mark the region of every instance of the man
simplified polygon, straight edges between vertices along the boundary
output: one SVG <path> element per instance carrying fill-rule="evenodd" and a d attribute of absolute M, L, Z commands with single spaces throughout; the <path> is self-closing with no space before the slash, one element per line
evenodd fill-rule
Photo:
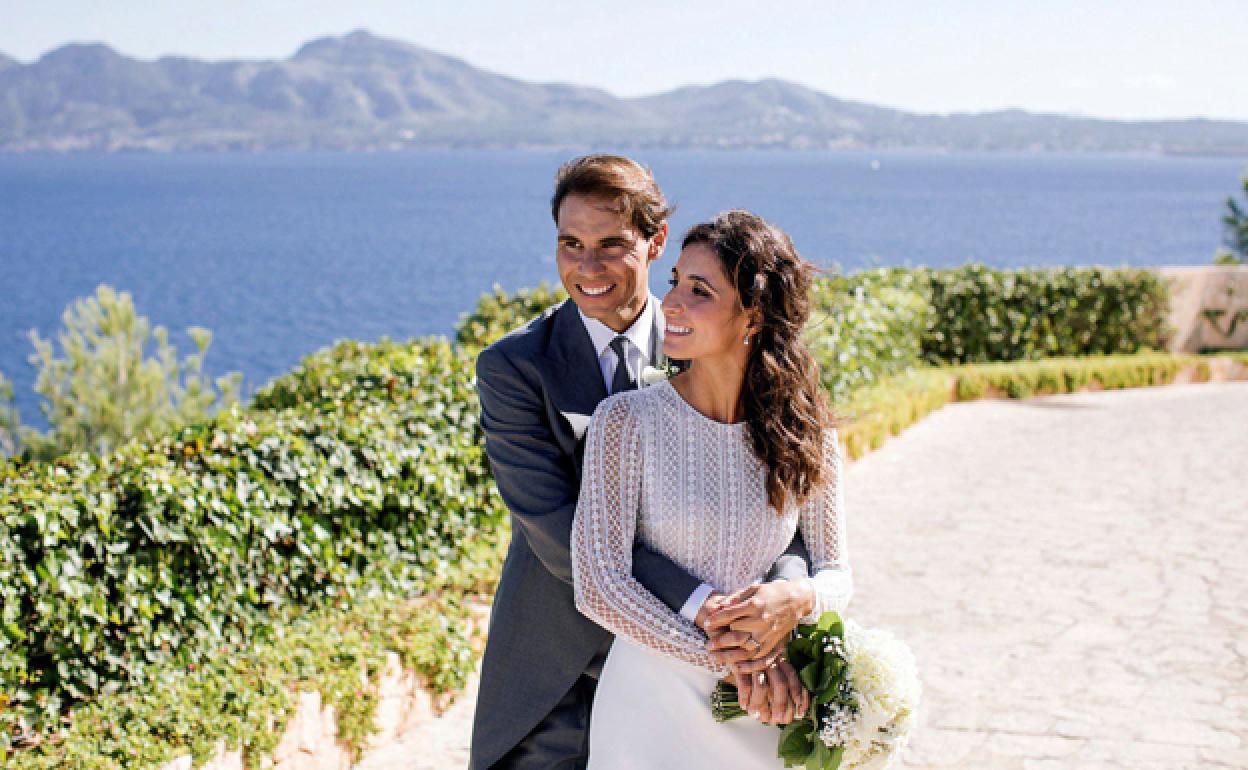
<path fill-rule="evenodd" d="M 500 492 L 512 514 L 512 539 L 493 606 L 473 731 L 470 768 L 583 768 L 587 759 L 589 717 L 596 681 L 613 637 L 575 609 L 569 543 L 579 487 L 584 434 L 596 405 L 614 391 L 634 387 L 644 366 L 658 366 L 665 326 L 656 300 L 648 291 L 648 271 L 667 243 L 669 206 L 649 171 L 625 157 L 592 154 L 569 162 L 559 170 L 551 208 L 557 229 L 557 265 L 570 299 L 485 349 L 477 360 L 477 373 L 487 451 Z M 705 629 L 721 597 L 663 555 L 637 544 L 633 556 L 633 574 L 649 591 Z M 807 610 L 804 598 L 778 581 L 767 595 L 765 614 L 777 628 L 790 628 Z M 774 576 L 794 580 L 806 577 L 808 556 L 799 539 L 777 563 Z M 736 659 L 775 652 L 784 642 L 780 632 L 753 640 L 754 648 L 738 652 Z"/>

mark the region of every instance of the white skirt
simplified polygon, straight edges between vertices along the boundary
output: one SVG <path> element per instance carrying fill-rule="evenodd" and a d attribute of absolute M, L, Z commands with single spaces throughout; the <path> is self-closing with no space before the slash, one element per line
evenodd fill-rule
<path fill-rule="evenodd" d="M 655 770 L 663 768 L 713 768 L 717 770 L 775 770 L 784 766 L 777 753 L 781 729 L 747 717 L 719 724 L 712 718 L 710 698 L 718 679 L 714 674 L 617 637 L 609 651 L 596 691 L 590 723 L 589 770 Z"/>

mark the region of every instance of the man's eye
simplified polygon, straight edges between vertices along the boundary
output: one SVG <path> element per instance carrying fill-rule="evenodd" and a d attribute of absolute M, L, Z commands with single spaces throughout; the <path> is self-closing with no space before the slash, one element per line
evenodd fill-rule
<path fill-rule="evenodd" d="M 672 277 L 667 280 L 668 285 L 672 287 L 676 287 L 679 282 L 677 278 Z"/>

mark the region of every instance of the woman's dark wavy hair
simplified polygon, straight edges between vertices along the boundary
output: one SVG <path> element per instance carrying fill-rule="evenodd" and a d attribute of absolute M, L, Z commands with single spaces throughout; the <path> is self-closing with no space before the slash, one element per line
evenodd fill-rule
<path fill-rule="evenodd" d="M 720 257 L 726 275 L 733 281 L 741 307 L 753 318 L 756 331 L 751 340 L 741 400 L 753 452 L 767 470 L 766 487 L 769 503 L 778 512 L 783 512 L 788 501 L 803 503 L 826 480 L 824 472 L 824 434 L 834 423 L 815 360 L 804 343 L 803 333 L 810 311 L 809 289 L 816 267 L 801 258 L 787 234 L 748 211 L 736 210 L 720 213 L 712 222 L 696 225 L 686 234 L 681 248 L 704 243 Z"/>

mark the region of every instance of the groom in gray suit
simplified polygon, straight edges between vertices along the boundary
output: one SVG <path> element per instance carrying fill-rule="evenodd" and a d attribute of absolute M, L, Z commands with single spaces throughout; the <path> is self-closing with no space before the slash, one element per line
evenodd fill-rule
<path fill-rule="evenodd" d="M 493 605 L 472 736 L 470 769 L 584 768 L 587 758 L 590 709 L 598 676 L 613 637 L 579 613 L 574 603 L 569 542 L 580 482 L 584 434 L 596 405 L 611 393 L 635 387 L 644 366 L 659 366 L 665 321 L 648 287 L 648 269 L 666 244 L 669 207 L 649 171 L 623 156 L 593 155 L 572 160 L 559 170 L 551 209 L 558 229 L 557 260 L 561 280 L 571 298 L 485 349 L 478 358 L 477 372 L 486 447 L 498 488 L 512 515 L 512 538 Z M 664 556 L 638 543 L 633 552 L 633 577 L 671 608 L 704 627 L 717 593 Z M 777 563 L 772 576 L 784 579 L 806 578 L 808 557 L 799 537 Z M 794 619 L 806 611 L 796 597 L 768 609 Z"/>

